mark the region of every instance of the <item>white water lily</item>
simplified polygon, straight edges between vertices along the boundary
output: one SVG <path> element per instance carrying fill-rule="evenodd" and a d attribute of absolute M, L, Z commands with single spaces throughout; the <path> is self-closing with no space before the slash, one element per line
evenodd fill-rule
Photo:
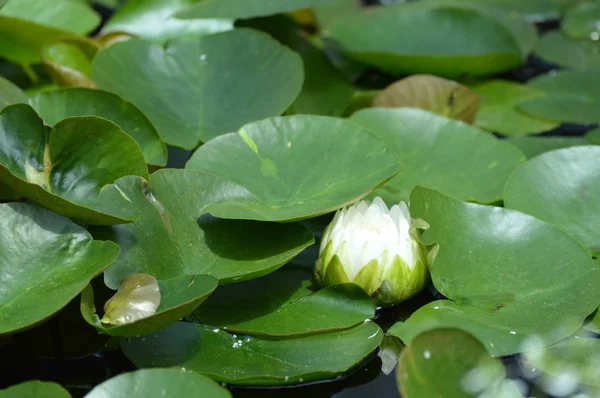
<path fill-rule="evenodd" d="M 425 286 L 429 277 L 424 249 L 414 236 L 413 220 L 411 219 L 407 205 L 403 202 L 388 208 L 381 198 L 377 197 L 371 203 L 362 200 L 349 207 L 339 210 L 331 223 L 324 231 L 321 243 L 319 259 L 315 267 L 315 275 L 320 284 L 324 286 L 350 282 L 358 284 L 381 305 L 393 305 L 413 296 Z"/>

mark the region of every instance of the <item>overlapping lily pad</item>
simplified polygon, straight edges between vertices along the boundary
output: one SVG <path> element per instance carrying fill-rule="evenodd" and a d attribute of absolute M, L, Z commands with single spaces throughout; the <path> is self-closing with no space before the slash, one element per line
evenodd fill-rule
<path fill-rule="evenodd" d="M 424 109 L 453 119 L 461 120 L 468 123 L 473 123 L 480 104 L 480 99 L 478 94 L 469 88 L 453 81 L 430 75 L 414 75 L 396 82 L 389 86 L 373 99 L 373 107 L 412 107 Z"/>
<path fill-rule="evenodd" d="M 142 273 L 150 274 L 161 280 L 187 275 L 209 274 L 223 283 L 252 279 L 270 273 L 289 261 L 314 241 L 311 233 L 297 223 L 278 224 L 235 220 L 220 220 L 207 215 L 200 217 L 203 213 L 202 208 L 239 188 L 234 184 L 211 175 L 189 170 L 164 169 L 156 172 L 150 176 L 150 186 L 140 177 L 125 177 L 107 190 L 116 190 L 126 197 L 143 217 L 134 223 L 112 227 L 105 236 L 116 241 L 122 249 L 122 254 L 113 266 L 105 272 L 105 283 L 114 290 L 126 275 Z"/>
<path fill-rule="evenodd" d="M 50 382 L 34 381 L 30 381 L 12 386 L 6 389 L 0 390 L 0 398 L 25 398 L 23 397 L 32 398 L 71 398 L 70 393 L 58 384 Z"/>
<path fill-rule="evenodd" d="M 147 163 L 154 165 L 165 166 L 167 159 L 167 152 L 166 147 L 155 128 L 145 115 L 134 105 L 123 100 L 116 95 L 104 91 L 81 88 L 73 88 L 45 92 L 37 94 L 29 99 L 29 103 L 41 116 L 47 124 L 54 125 L 66 118 L 70 117 L 91 115 L 101 117 L 109 120 L 116 124 L 137 142 Z"/>
<path fill-rule="evenodd" d="M 117 191 L 104 189 L 117 179 L 126 175 L 136 175 L 148 179 L 147 167 L 137 143 L 112 122 L 96 117 L 80 117 L 64 119 L 52 128 L 46 126 L 32 108 L 22 103 L 4 108 L 0 113 L 0 140 L 3 144 L 0 148 L 0 180 L 23 196 L 63 215 L 94 224 L 111 224 L 131 221 L 139 217 L 126 198 Z"/>
<path fill-rule="evenodd" d="M 252 385 L 278 385 L 293 384 L 331 378 L 348 370 L 358 364 L 377 348 L 383 338 L 383 332 L 376 324 L 369 322 L 343 331 L 317 334 L 291 339 L 270 340 L 251 337 L 233 335 L 214 327 L 190 323 L 180 322 L 156 334 L 148 336 L 144 339 L 133 339 L 129 341 L 122 341 L 121 346 L 126 355 L 139 367 L 175 367 L 204 374 L 216 380 L 233 384 Z"/>
<path fill-rule="evenodd" d="M 273 274 L 241 284 L 228 285 L 219 288 L 193 315 L 201 323 L 226 329 L 231 332 L 259 335 L 278 336 L 288 336 L 343 329 L 356 325 L 375 316 L 375 307 L 373 301 L 358 285 L 351 284 L 337 285 L 314 292 L 318 289 L 312 284 L 312 272 L 305 269 L 283 268 Z"/>
<path fill-rule="evenodd" d="M 529 100 L 519 104 L 519 108 L 532 116 L 538 117 L 559 122 L 566 122 L 584 124 L 600 123 L 600 72 L 586 71 L 565 71 L 543 75 L 534 79 L 528 85 L 545 91 L 550 95 Z"/>
<path fill-rule="evenodd" d="M 65 218 L 52 212 L 33 205 L 18 203 L 0 204 L 0 281 L 3 281 L 0 293 L 0 335 L 17 331 L 33 325 L 47 318 L 58 311 L 83 290 L 93 277 L 99 274 L 118 257 L 119 247 L 111 242 L 94 241 L 87 231 Z"/>
<path fill-rule="evenodd" d="M 530 99 L 541 98 L 547 95 L 544 91 L 527 85 L 501 80 L 493 80 L 473 86 L 473 88 L 481 97 L 481 106 L 476 116 L 475 125 L 484 129 L 510 136 L 520 136 L 542 132 L 556 128 L 560 123 L 531 116 L 518 109 L 517 105 Z"/>
<path fill-rule="evenodd" d="M 504 12 L 523 15 L 531 22 L 541 22 L 558 18 L 560 13 L 560 0 L 529 0 L 525 1 L 517 0 L 446 0 L 445 4 L 464 5 L 476 5 L 481 8 L 486 8 L 498 12 Z M 438 0 L 424 0 L 437 2 Z"/>
<path fill-rule="evenodd" d="M 166 41 L 180 37 L 194 35 L 208 35 L 233 29 L 233 21 L 225 19 L 208 19 L 189 21 L 185 21 L 175 18 L 174 14 L 181 10 L 197 4 L 198 0 L 130 0 L 120 8 L 109 19 L 102 29 L 102 34 L 107 34 L 113 32 L 126 32 L 142 38 L 162 43 Z"/>
<path fill-rule="evenodd" d="M 501 200 L 504 184 L 514 170 L 525 158 L 519 150 L 509 143 L 498 139 L 484 131 L 461 122 L 446 118 L 418 109 L 373 109 L 360 110 L 351 117 L 352 121 L 379 135 L 388 146 L 404 163 L 404 170 L 372 194 L 382 197 L 388 204 L 397 203 L 402 200 L 407 201 L 413 188 L 418 185 L 428 187 L 464 200 L 491 203 Z"/>
<path fill-rule="evenodd" d="M 452 77 L 468 75 L 483 75 L 496 73 L 516 67 L 523 63 L 523 56 L 520 43 L 510 30 L 495 18 L 473 9 L 417 2 L 416 3 L 396 4 L 367 11 L 349 13 L 332 20 L 324 31 L 324 35 L 340 43 L 346 53 L 354 58 L 396 74 L 423 73 Z M 388 34 L 402 31 L 401 35 Z"/>
<path fill-rule="evenodd" d="M 179 18 L 187 19 L 200 18 L 220 18 L 243 19 L 259 17 L 309 8 L 313 5 L 317 5 L 320 3 L 332 2 L 329 0 L 248 0 L 241 2 L 234 0 L 205 0 L 189 8 L 181 11 L 175 15 Z"/>
<path fill-rule="evenodd" d="M 61 87 L 95 87 L 95 83 L 91 79 L 91 58 L 75 44 L 62 42 L 43 47 L 42 52 L 42 59 L 49 73 L 54 81 Z"/>
<path fill-rule="evenodd" d="M 558 149 L 566 148 L 574 146 L 584 146 L 593 143 L 584 137 L 537 137 L 525 136 L 523 137 L 513 137 L 509 139 L 509 142 L 518 147 L 529 159 L 544 153 Z"/>
<path fill-rule="evenodd" d="M 126 373 L 110 379 L 97 386 L 84 397 L 87 398 L 151 398 L 166 397 L 207 398 L 231 398 L 229 391 L 207 377 L 191 372 L 184 372 L 172 369 L 142 369 L 134 372 Z"/>
<path fill-rule="evenodd" d="M 457 329 L 437 329 L 425 332 L 414 338 L 408 346 L 403 350 L 397 372 L 397 378 L 402 397 L 409 398 L 434 397 L 462 398 L 475 397 L 523 397 L 515 383 L 505 379 L 505 371 L 501 362 L 490 357 L 484 346 L 476 339 L 469 334 Z"/>
<path fill-rule="evenodd" d="M 230 189 L 204 210 L 218 217 L 277 221 L 307 218 L 333 211 L 362 197 L 390 178 L 400 170 L 400 162 L 379 138 L 354 123 L 340 119 L 317 116 L 302 115 L 267 119 L 245 125 L 236 133 L 227 134 L 200 147 L 186 164 L 186 168 L 206 172 L 226 179 L 239 185 L 238 189 Z"/>
<path fill-rule="evenodd" d="M 515 209 L 546 221 L 566 231 L 578 239 L 593 251 L 600 252 L 600 182 L 600 146 L 582 146 L 552 151 L 530 160 L 517 169 L 505 187 L 505 207 Z"/>
<path fill-rule="evenodd" d="M 600 69 L 600 43 L 590 40 L 580 40 L 572 39 L 557 31 L 549 31 L 535 44 L 534 53 L 545 61 L 560 66 L 572 69 L 581 70 L 596 70 Z"/>
<path fill-rule="evenodd" d="M 94 307 L 94 297 L 91 285 L 84 290 L 81 297 L 81 311 L 83 316 L 88 323 L 96 328 L 99 332 L 114 336 L 144 336 L 155 332 L 175 322 L 188 315 L 204 302 L 213 291 L 217 288 L 218 282 L 215 278 L 207 275 L 191 275 L 158 281 L 158 289 L 160 293 L 160 304 L 153 315 L 127 323 L 114 325 L 106 324 L 104 319 L 99 318 Z M 128 300 L 125 296 L 125 301 L 124 306 Z"/>
<path fill-rule="evenodd" d="M 264 33 L 249 29 L 237 29 L 232 31 L 201 37 L 194 36 L 171 41 L 164 48 L 143 40 L 131 40 L 114 44 L 97 55 L 92 64 L 92 76 L 100 88 L 116 93 L 141 109 L 155 126 L 164 140 L 169 144 L 187 149 L 195 148 L 200 141 L 207 141 L 221 134 L 234 131 L 247 122 L 281 114 L 294 100 L 300 91 L 303 80 L 303 66 L 299 56 Z"/>
<path fill-rule="evenodd" d="M 585 1 L 570 9 L 564 16 L 561 26 L 562 30 L 569 36 L 575 39 L 589 39 L 596 40 L 600 39 L 600 27 L 598 23 L 600 19 L 600 4 L 590 1 L 585 2 Z"/>
<path fill-rule="evenodd" d="M 420 333 L 435 328 L 458 328 L 470 332 L 495 356 L 514 354 L 522 349 L 522 343 L 531 336 L 541 336 L 549 345 L 560 341 L 578 329 L 587 315 L 594 311 L 600 299 L 600 275 L 586 249 L 576 240 L 560 230 L 542 221 L 514 210 L 466 203 L 424 188 L 416 188 L 411 195 L 411 216 L 426 220 L 431 226 L 422 236 L 425 243 L 438 242 L 439 250 L 431 268 L 431 274 L 434 285 L 448 300 L 435 301 L 419 309 L 406 320 L 395 325 L 389 332 L 407 343 Z"/>
<path fill-rule="evenodd" d="M 20 88 L 4 77 L 0 76 L 0 109 L 1 109 L 9 105 L 21 103 L 27 103 L 28 100 L 27 97 Z"/>

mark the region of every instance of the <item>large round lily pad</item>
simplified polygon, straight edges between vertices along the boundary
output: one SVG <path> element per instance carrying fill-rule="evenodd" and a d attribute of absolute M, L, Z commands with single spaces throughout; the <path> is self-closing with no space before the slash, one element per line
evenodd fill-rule
<path fill-rule="evenodd" d="M 407 201 L 413 188 L 418 185 L 428 187 L 464 200 L 491 203 L 501 200 L 504 184 L 514 170 L 526 158 L 519 150 L 508 142 L 500 140 L 486 132 L 462 122 L 443 117 L 418 109 L 379 109 L 373 108 L 359 111 L 352 116 L 351 120 L 377 134 L 402 161 L 404 165 L 404 170 L 372 194 L 381 197 L 389 204 Z"/>
<path fill-rule="evenodd" d="M 139 107 L 148 117 L 168 144 L 188 149 L 194 148 L 198 143 L 235 130 L 247 122 L 281 114 L 294 100 L 300 91 L 303 80 L 303 70 L 301 58 L 265 33 L 249 29 L 237 29 L 232 31 L 201 37 L 194 36 L 171 41 L 164 48 L 143 40 L 131 40 L 115 44 L 97 54 L 92 65 L 92 75 L 99 87 L 115 93 Z"/>
<path fill-rule="evenodd" d="M 196 151 L 186 165 L 187 169 L 198 170 L 218 176 L 233 182 L 244 188 L 226 192 L 205 210 L 218 217 L 277 221 L 307 218 L 333 211 L 359 199 L 390 178 L 400 170 L 400 162 L 378 137 L 354 123 L 345 120 L 318 116 L 300 115 L 267 119 L 245 125 L 236 133 L 227 134 L 204 145 Z"/>
<path fill-rule="evenodd" d="M 412 216 L 427 221 L 431 227 L 423 235 L 424 243 L 439 243 L 439 251 L 431 267 L 431 274 L 434 285 L 448 300 L 435 301 L 419 309 L 404 322 L 396 324 L 389 332 L 408 342 L 425 330 L 448 327 L 463 329 L 471 333 L 483 343 L 491 354 L 496 356 L 513 354 L 522 350 L 522 343 L 531 336 L 539 336 L 550 344 L 560 341 L 577 330 L 588 315 L 595 310 L 600 299 L 600 272 L 596 269 L 589 253 L 579 242 L 559 229 L 531 216 L 512 210 L 463 202 L 424 188 L 415 188 L 410 199 Z"/>
<path fill-rule="evenodd" d="M 233 21 L 226 19 L 208 19 L 189 21 L 185 21 L 175 18 L 174 14 L 181 10 L 197 4 L 198 0 L 129 0 L 112 15 L 102 29 L 101 34 L 109 34 L 113 32 L 126 32 L 141 38 L 161 43 L 175 38 L 194 35 L 198 36 L 212 34 L 233 29 Z"/>
<path fill-rule="evenodd" d="M 579 70 L 596 70 L 600 69 L 600 43 L 590 40 L 578 40 L 567 37 L 562 33 L 558 31 L 549 31 L 535 44 L 534 53 L 545 61 L 563 67 Z"/>
<path fill-rule="evenodd" d="M 6 389 L 0 390 L 0 398 L 71 398 L 70 393 L 58 384 L 50 382 L 44 382 L 35 380 L 37 381 L 30 381 L 12 386 Z"/>
<path fill-rule="evenodd" d="M 528 83 L 533 87 L 546 91 L 548 96 L 531 99 L 520 104 L 518 108 L 533 116 L 560 122 L 566 122 L 584 124 L 600 123 L 600 71 L 564 71 L 555 73 L 550 73 L 536 78 Z"/>
<path fill-rule="evenodd" d="M 493 80 L 472 86 L 481 98 L 481 106 L 475 120 L 475 125 L 484 129 L 509 136 L 520 136 L 543 132 L 558 127 L 560 123 L 531 116 L 518 109 L 518 104 L 530 99 L 545 97 L 547 94 L 542 90 L 523 84 L 501 80 Z"/>
<path fill-rule="evenodd" d="M 84 318 L 88 323 L 96 328 L 99 332 L 114 336 L 142 336 L 153 333 L 175 322 L 188 315 L 204 302 L 213 291 L 217 288 L 218 282 L 215 278 L 207 275 L 192 275 L 157 281 L 160 294 L 160 304 L 153 315 L 129 323 L 113 325 L 102 323 L 94 307 L 94 297 L 91 285 L 84 290 L 81 297 L 81 311 Z M 127 305 L 128 297 L 123 297 L 112 307 L 119 306 L 123 307 Z"/>
<path fill-rule="evenodd" d="M 100 384 L 87 394 L 84 398 L 154 398 L 175 397 L 198 398 L 231 398 L 229 391 L 207 377 L 191 372 L 184 372 L 172 369 L 143 369 L 114 377 Z"/>
<path fill-rule="evenodd" d="M 493 74 L 519 66 L 523 61 L 520 44 L 514 35 L 503 24 L 492 17 L 473 9 L 415 2 L 395 4 L 366 11 L 349 13 L 333 19 L 323 32 L 325 36 L 339 42 L 347 54 L 356 59 L 393 73 L 402 74 L 425 73 L 452 77 Z"/>
<path fill-rule="evenodd" d="M 411 398 L 431 397 L 464 398 L 485 396 L 494 397 L 522 397 L 516 385 L 505 379 L 505 371 L 501 362 L 491 357 L 481 343 L 469 334 L 457 329 L 437 329 L 425 332 L 414 338 L 411 342 L 402 352 L 397 370 L 397 378 L 402 397 Z"/>
<path fill-rule="evenodd" d="M 591 145 L 557 150 L 539 156 L 525 163 L 517 169 L 505 186 L 505 207 L 521 211 L 561 228 L 578 239 L 593 251 L 600 251 L 600 147 Z"/>
<path fill-rule="evenodd" d="M 30 98 L 29 103 L 41 116 L 47 124 L 54 125 L 66 118 L 78 116 L 98 116 L 111 121 L 117 125 L 137 142 L 147 162 L 153 165 L 164 166 L 167 160 L 167 150 L 158 133 L 146 116 L 134 105 L 123 100 L 116 95 L 104 91 L 81 88 L 73 88 L 40 93 Z"/>
<path fill-rule="evenodd" d="M 196 319 L 201 323 L 215 326 L 235 332 L 256 335 L 287 336 L 343 329 L 356 325 L 375 316 L 375 307 L 373 301 L 357 284 L 345 284 L 333 286 L 314 292 L 316 288 L 312 282 L 312 274 L 310 270 L 284 267 L 272 274 L 240 284 L 234 284 L 220 287 L 194 314 Z"/>
<path fill-rule="evenodd" d="M 47 318 L 58 311 L 83 290 L 93 277 L 99 274 L 117 258 L 119 251 L 118 246 L 111 242 L 94 241 L 88 232 L 66 218 L 36 206 L 22 203 L 0 204 L 0 279 L 3 283 L 0 292 L 0 335 L 17 331 L 33 325 Z"/>
<path fill-rule="evenodd" d="M 147 336 L 143 339 L 133 339 L 120 343 L 124 353 L 139 367 L 174 367 L 204 374 L 216 380 L 232 384 L 251 385 L 278 385 L 293 384 L 331 378 L 348 370 L 358 364 L 378 347 L 383 337 L 381 329 L 374 322 L 367 322 L 353 328 L 342 331 L 323 333 L 288 339 L 271 340 L 232 334 L 211 326 L 180 322 L 153 335 Z"/>
<path fill-rule="evenodd" d="M 105 191 L 106 187 L 122 176 L 133 175 L 148 178 L 146 163 L 137 143 L 112 122 L 96 117 L 75 117 L 62 120 L 52 128 L 46 126 L 33 109 L 27 105 L 17 104 L 2 109 L 0 115 L 0 180 L 23 196 L 63 215 L 93 224 L 111 224 L 131 221 L 139 217 L 128 200 L 116 191 Z"/>
<path fill-rule="evenodd" d="M 115 264 L 105 272 L 105 283 L 114 290 L 125 276 L 142 273 L 150 274 L 160 280 L 186 275 L 208 274 L 218 279 L 223 283 L 240 281 L 255 278 L 272 272 L 292 259 L 304 249 L 314 243 L 313 235 L 298 223 L 279 224 L 238 220 L 222 220 L 206 215 L 201 218 L 203 208 L 239 187 L 215 176 L 188 170 L 164 169 L 151 175 L 149 185 L 139 177 L 125 177 L 107 190 L 117 190 L 127 197 L 143 217 L 134 223 L 112 227 L 107 237 L 117 242 L 122 249 L 122 254 Z"/>

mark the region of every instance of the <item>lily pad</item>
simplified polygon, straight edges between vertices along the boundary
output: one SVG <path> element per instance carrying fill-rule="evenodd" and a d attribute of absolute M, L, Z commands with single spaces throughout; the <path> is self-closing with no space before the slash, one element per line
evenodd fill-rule
<path fill-rule="evenodd" d="M 205 0 L 176 14 L 176 17 L 185 19 L 202 18 L 220 18 L 243 19 L 253 18 L 294 11 L 311 7 L 320 3 L 325 3 L 332 0 L 246 0 L 242 2 L 235 0 Z"/>
<path fill-rule="evenodd" d="M 323 32 L 325 36 L 339 42 L 347 54 L 356 59 L 375 66 L 392 73 L 402 74 L 427 73 L 449 77 L 484 75 L 496 73 L 514 68 L 523 63 L 520 44 L 512 33 L 500 22 L 494 18 L 472 9 L 416 2 L 395 4 L 362 12 L 352 12 L 333 19 Z M 390 34 L 390 32 L 402 32 L 402 34 Z"/>
<path fill-rule="evenodd" d="M 414 75 L 398 81 L 389 86 L 373 99 L 373 107 L 410 107 L 419 108 L 454 119 L 460 120 L 472 124 L 479 108 L 480 102 L 479 95 L 471 89 L 453 81 L 430 75 Z"/>
<path fill-rule="evenodd" d="M 549 20 L 558 19 L 560 15 L 560 7 L 561 3 L 570 0 L 529 0 L 525 1 L 519 0 L 447 0 L 445 4 L 466 5 L 476 4 L 478 7 L 485 8 L 498 12 L 504 12 L 524 15 L 529 22 L 543 22 Z"/>
<path fill-rule="evenodd" d="M 44 382 L 35 380 L 37 381 L 30 381 L 12 386 L 6 389 L 0 390 L 0 398 L 71 398 L 70 393 L 58 384 L 50 382 Z"/>
<path fill-rule="evenodd" d="M 560 122 L 566 122 L 583 124 L 600 123 L 600 72 L 584 71 L 564 71 L 540 76 L 529 82 L 531 86 L 545 91 L 550 95 L 543 97 L 535 98 L 519 104 L 519 108 L 532 116 L 543 118 Z"/>
<path fill-rule="evenodd" d="M 36 206 L 22 203 L 0 204 L 0 280 L 5 281 L 0 294 L 0 335 L 15 332 L 31 326 L 51 316 L 62 308 L 83 290 L 93 277 L 99 274 L 117 258 L 119 251 L 118 246 L 111 242 L 94 241 L 88 232 L 66 218 Z"/>
<path fill-rule="evenodd" d="M 159 280 L 157 284 L 160 300 L 159 304 L 151 315 L 123 323 L 107 322 L 112 320 L 112 315 L 105 313 L 102 321 L 95 312 L 93 291 L 91 285 L 84 290 L 81 297 L 81 313 L 86 321 L 102 333 L 114 336 L 145 336 L 164 328 L 188 315 L 204 302 L 213 291 L 217 288 L 218 282 L 215 278 L 207 275 L 190 275 L 164 280 Z M 123 303 L 116 303 L 110 306 L 113 316 L 122 313 Z M 137 311 L 126 311 L 132 320 L 137 315 Z M 125 298 L 126 302 L 132 297 Z M 133 275 L 126 278 L 137 277 Z"/>
<path fill-rule="evenodd" d="M 32 108 L 22 103 L 4 108 L 0 113 L 0 142 L 4 143 L 0 148 L 0 180 L 25 197 L 63 215 L 93 224 L 110 224 L 128 222 L 140 217 L 132 208 L 127 199 L 114 190 L 105 191 L 106 187 L 122 176 L 133 175 L 148 178 L 147 167 L 137 144 L 114 123 L 95 117 L 79 117 L 64 119 L 52 128 L 46 126 Z"/>
<path fill-rule="evenodd" d="M 232 31 L 201 37 L 182 38 L 169 42 L 164 48 L 143 40 L 132 40 L 116 43 L 98 54 L 92 63 L 92 75 L 99 87 L 115 93 L 139 107 L 156 127 L 162 137 L 168 144 L 192 150 L 201 141 L 207 141 L 221 134 L 234 131 L 247 122 L 281 114 L 297 97 L 303 83 L 303 70 L 301 58 L 265 33 L 249 29 L 237 29 Z"/>
<path fill-rule="evenodd" d="M 600 146 L 582 146 L 556 150 L 539 156 L 521 165 L 506 184 L 504 201 L 507 208 L 515 209 L 534 216 L 564 230 L 581 241 L 584 245 L 594 251 L 600 251 L 600 181 Z"/>
<path fill-rule="evenodd" d="M 300 115 L 267 119 L 245 125 L 236 133 L 227 134 L 200 147 L 186 164 L 187 169 L 198 170 L 224 178 L 239 185 L 238 189 L 226 193 L 204 210 L 218 217 L 270 221 L 292 220 L 312 217 L 333 211 L 359 199 L 390 178 L 400 170 L 400 162 L 375 135 L 349 121 L 319 116 Z"/>
<path fill-rule="evenodd" d="M 207 377 L 193 373 L 170 369 L 144 369 L 119 375 L 108 380 L 97 386 L 84 397 L 87 398 L 157 398 L 172 397 L 201 398 L 231 398 L 229 391 Z"/>
<path fill-rule="evenodd" d="M 195 319 L 204 324 L 216 326 L 231 332 L 255 335 L 288 336 L 344 329 L 351 327 L 375 316 L 375 307 L 373 301 L 358 285 L 350 284 L 337 285 L 314 292 L 315 288 L 312 283 L 312 272 L 305 269 L 284 268 L 264 277 L 239 284 L 222 286 L 194 313 Z"/>
<path fill-rule="evenodd" d="M 104 324 L 116 326 L 128 324 L 147 318 L 155 314 L 161 302 L 161 293 L 156 278 L 147 274 L 135 274 L 124 277 L 120 284 L 117 293 L 106 302 L 104 306 L 104 315 L 100 321 Z"/>
<path fill-rule="evenodd" d="M 541 98 L 547 95 L 544 91 L 527 85 L 501 80 L 493 80 L 473 86 L 473 88 L 481 97 L 481 106 L 475 120 L 475 125 L 484 129 L 510 136 L 522 136 L 550 130 L 558 127 L 560 123 L 531 116 L 519 110 L 516 105 L 530 99 Z"/>
<path fill-rule="evenodd" d="M 28 98 L 20 88 L 4 77 L 0 76 L 0 110 L 7 106 L 20 103 L 28 103 Z"/>
<path fill-rule="evenodd" d="M 352 121 L 379 135 L 392 151 L 403 161 L 404 170 L 372 194 L 381 197 L 389 204 L 407 201 L 413 188 L 418 185 L 428 187 L 464 200 L 490 203 L 502 200 L 503 186 L 514 170 L 526 158 L 519 150 L 508 142 L 500 140 L 486 132 L 459 121 L 448 119 L 420 109 L 372 109 L 360 110 L 351 117 Z"/>
<path fill-rule="evenodd" d="M 578 40 L 567 37 L 562 33 L 558 31 L 552 31 L 545 34 L 536 44 L 534 49 L 534 53 L 543 60 L 552 64 L 572 69 L 581 70 L 600 70 L 600 43 L 590 40 Z"/>
<path fill-rule="evenodd" d="M 600 340 L 593 338 L 571 338 L 549 347 L 545 347 L 543 341 L 531 341 L 531 349 L 526 352 L 523 359 L 526 368 L 535 368 L 540 370 L 550 376 L 558 377 L 562 375 L 568 375 L 573 381 L 574 385 L 581 384 L 596 387 L 600 387 L 600 368 L 598 364 L 600 360 Z"/>
<path fill-rule="evenodd" d="M 117 190 L 127 197 L 143 217 L 137 222 L 111 228 L 107 237 L 117 242 L 122 249 L 122 254 L 115 264 L 105 272 L 105 283 L 114 290 L 124 277 L 131 274 L 148 273 L 161 280 L 187 275 L 208 274 L 218 279 L 221 283 L 236 282 L 263 276 L 275 270 L 291 260 L 305 248 L 313 244 L 314 240 L 311 233 L 298 223 L 281 224 L 254 222 L 239 220 L 220 220 L 207 215 L 198 220 L 203 213 L 202 209 L 223 195 L 240 188 L 235 185 L 211 175 L 189 170 L 164 169 L 151 174 L 149 186 L 142 178 L 132 176 L 123 178 L 107 190 Z"/>
<path fill-rule="evenodd" d="M 600 40 L 600 4 L 590 1 L 578 4 L 569 10 L 564 16 L 561 26 L 564 33 L 575 39 L 585 39 Z"/>
<path fill-rule="evenodd" d="M 95 84 L 91 79 L 91 60 L 77 45 L 63 42 L 59 42 L 46 46 L 42 50 L 42 59 L 48 72 L 54 81 L 61 87 L 87 87 L 94 88 Z"/>
<path fill-rule="evenodd" d="M 200 373 L 219 381 L 237 385 L 280 385 L 293 384 L 331 378 L 343 373 L 357 365 L 378 347 L 383 337 L 381 329 L 374 322 L 367 322 L 353 328 L 342 331 L 323 333 L 288 339 L 270 340 L 253 337 L 237 336 L 210 326 L 181 322 L 143 339 L 135 339 L 120 342 L 125 355 L 138 367 L 174 367 Z"/>
<path fill-rule="evenodd" d="M 233 21 L 225 19 L 209 19 L 189 21 L 185 21 L 175 18 L 174 14 L 199 2 L 195 0 L 131 0 L 127 2 L 112 15 L 102 29 L 101 34 L 105 34 L 113 32 L 126 32 L 142 38 L 161 43 L 166 41 L 185 36 L 196 36 L 213 34 L 233 29 Z"/>
<path fill-rule="evenodd" d="M 418 186 L 413 192 L 410 199 L 412 216 L 427 221 L 431 226 L 422 237 L 424 244 L 438 243 L 439 251 L 431 267 L 432 281 L 439 292 L 449 299 L 432 302 L 416 311 L 408 319 L 393 326 L 387 333 L 400 337 L 406 344 L 421 332 L 437 328 L 456 328 L 470 332 L 495 356 L 510 355 L 521 351 L 523 342 L 532 336 L 539 336 L 549 344 L 556 343 L 575 332 L 600 301 L 600 272 L 596 268 L 587 250 L 573 238 L 555 227 L 531 216 L 512 210 L 462 202 Z"/>
<path fill-rule="evenodd" d="M 0 37 L 4 37 L 0 45 L 0 56 L 26 67 L 30 64 L 40 62 L 40 52 L 43 47 L 63 39 L 89 33 L 100 23 L 100 16 L 93 11 L 88 5 L 69 0 L 65 0 L 58 2 L 52 2 L 33 0 L 9 0 L 0 10 Z M 32 71 L 28 69 L 33 78 L 35 76 Z"/>
<path fill-rule="evenodd" d="M 586 140 L 592 144 L 596 145 L 600 145 L 600 128 L 598 128 L 590 131 L 585 137 Z"/>
<path fill-rule="evenodd" d="M 414 338 L 401 354 L 397 375 L 398 384 L 403 398 L 434 397 L 463 398 L 476 397 L 523 397 L 516 385 L 505 378 L 505 372 L 504 367 L 500 361 L 491 357 L 481 343 L 469 334 L 457 329 L 438 329 L 425 332 Z"/>
<path fill-rule="evenodd" d="M 569 147 L 590 145 L 590 142 L 584 137 L 542 137 L 511 137 L 508 141 L 519 148 L 529 159 L 550 151 Z"/>
<path fill-rule="evenodd" d="M 65 118 L 79 116 L 98 116 L 111 121 L 116 124 L 137 142 L 147 163 L 163 167 L 167 161 L 167 149 L 153 125 L 143 113 L 132 104 L 123 100 L 116 95 L 104 91 L 81 88 L 72 88 L 45 92 L 35 95 L 29 99 L 29 103 L 41 116 L 48 125 L 55 125 Z"/>

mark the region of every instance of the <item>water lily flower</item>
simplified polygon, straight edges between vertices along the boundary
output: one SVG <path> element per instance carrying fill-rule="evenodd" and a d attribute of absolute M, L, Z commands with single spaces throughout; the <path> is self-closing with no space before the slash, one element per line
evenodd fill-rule
<path fill-rule="evenodd" d="M 427 225 L 421 220 L 412 220 L 407 205 L 403 202 L 388 208 L 381 198 L 377 197 L 371 202 L 360 201 L 349 207 L 339 210 L 332 221 L 324 231 L 321 243 L 319 258 L 315 266 L 315 275 L 318 282 L 323 286 L 352 282 L 359 285 L 381 305 L 386 306 L 396 304 L 409 298 L 419 292 L 428 282 L 429 276 L 425 250 L 416 238 L 416 228 L 422 228 Z"/>

